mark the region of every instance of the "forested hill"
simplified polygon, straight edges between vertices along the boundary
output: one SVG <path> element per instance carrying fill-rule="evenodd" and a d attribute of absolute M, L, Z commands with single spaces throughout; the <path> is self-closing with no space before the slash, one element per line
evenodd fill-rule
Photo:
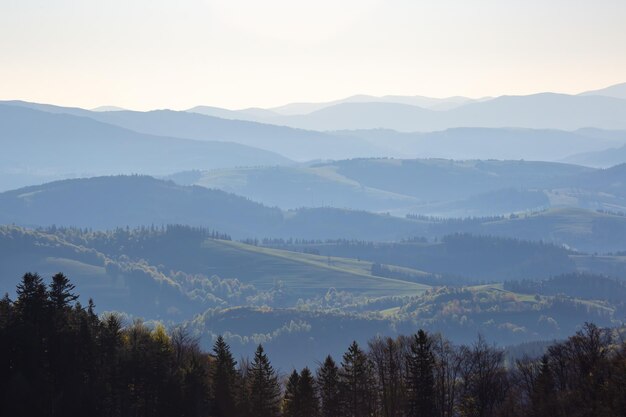
<path fill-rule="evenodd" d="M 289 370 L 283 373 L 274 368 L 262 345 L 258 345 L 251 359 L 235 360 L 229 345 L 219 336 L 215 341 L 211 352 L 204 351 L 193 336 L 181 327 L 168 332 L 161 324 L 150 328 L 139 321 L 128 324 L 112 313 L 98 318 L 93 301 L 82 304 L 68 278 L 58 272 L 49 283 L 37 275 L 26 273 L 18 284 L 15 301 L 5 297 L 0 300 L 0 411 L 1 416 L 64 416 L 120 417 L 131 415 L 165 417 L 262 417 L 453 416 L 565 417 L 578 416 L 612 417 L 626 414 L 626 345 L 620 332 L 587 324 L 568 340 L 550 345 L 542 356 L 525 358 L 505 367 L 505 352 L 480 337 L 470 345 L 455 345 L 440 335 L 420 331 L 395 338 L 374 337 L 366 346 L 353 342 L 345 346 L 343 355 L 335 357 L 329 355 L 315 367 Z"/>
<path fill-rule="evenodd" d="M 125 176 L 99 177 L 87 179 L 65 180 L 11 191 L 0 194 L 0 222 L 5 224 L 50 225 L 85 227 L 97 229 L 144 225 L 185 224 L 211 227 L 241 236 L 251 229 L 274 225 L 281 222 L 283 217 L 280 210 L 266 207 L 235 195 L 199 187 L 182 187 L 170 182 L 158 180 L 150 176 Z"/>
<path fill-rule="evenodd" d="M 225 232 L 237 238 L 273 236 L 302 236 L 322 238 L 333 237 L 393 239 L 412 230 L 416 235 L 420 228 L 420 224 L 411 220 L 357 211 L 325 208 L 283 212 L 226 192 L 195 186 L 182 186 L 145 176 L 115 176 L 61 181 L 0 193 L 0 224 L 13 224 L 47 226 L 52 225 L 105 229 L 129 226 L 179 224 L 208 227 Z"/>
<path fill-rule="evenodd" d="M 626 321 L 623 273 L 626 263 L 621 255 L 597 257 L 573 252 L 552 245 L 497 238 L 455 235 L 437 242 L 419 240 L 393 243 L 335 241 L 324 243 L 283 242 L 285 249 L 264 246 L 268 241 L 241 243 L 220 232 L 176 225 L 172 226 L 98 231 L 53 227 L 34 231 L 13 226 L 0 227 L 0 288 L 14 298 L 14 278 L 27 268 L 48 277 L 62 270 L 72 277 L 78 293 L 95 297 L 100 311 L 119 311 L 129 323 L 139 316 L 150 322 L 157 320 L 169 325 L 184 323 L 206 349 L 218 334 L 223 334 L 237 356 L 248 353 L 254 344 L 262 342 L 280 368 L 301 367 L 322 359 L 320 350 L 337 356 L 352 339 L 364 344 L 374 334 L 393 336 L 412 332 L 418 326 L 430 331 L 444 331 L 455 343 L 469 343 L 479 332 L 500 345 L 565 337 L 578 329 L 579 324 L 590 320 L 602 326 L 619 326 Z M 452 270 L 450 265 L 457 257 L 467 271 Z M 338 249 L 338 253 L 312 253 L 316 246 L 321 251 Z"/>
<path fill-rule="evenodd" d="M 517 239 L 466 234 L 451 234 L 435 241 L 417 238 L 396 242 L 376 242 L 341 240 L 314 241 L 274 240 L 266 240 L 261 243 L 269 247 L 328 256 L 363 259 L 382 265 L 397 265 L 442 275 L 470 278 L 480 281 L 541 278 L 573 271 L 577 268 L 571 256 L 575 253 L 562 247 L 541 242 L 522 241 Z M 378 267 L 377 273 L 389 276 L 394 276 L 393 270 Z M 401 276 L 403 272 L 397 271 L 395 276 Z"/>
<path fill-rule="evenodd" d="M 470 233 L 549 242 L 588 252 L 610 252 L 623 250 L 626 245 L 626 217 L 618 213 L 602 212 L 572 208 L 561 208 L 517 215 L 454 219 L 419 216 L 399 217 L 362 211 L 324 207 L 299 209 L 285 211 L 263 205 L 233 194 L 197 186 L 185 186 L 145 176 L 113 176 L 59 181 L 0 193 L 0 224 L 15 224 L 25 226 L 72 226 L 97 229 L 174 224 L 201 226 L 227 233 L 236 239 L 256 238 L 345 239 L 391 241 L 421 236 L 433 239 L 456 233 Z"/>

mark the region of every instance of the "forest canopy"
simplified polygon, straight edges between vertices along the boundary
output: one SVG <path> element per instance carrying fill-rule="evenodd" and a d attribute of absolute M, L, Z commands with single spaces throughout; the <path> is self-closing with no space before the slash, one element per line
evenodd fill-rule
<path fill-rule="evenodd" d="M 454 345 L 439 334 L 430 334 L 422 330 L 410 335 L 393 338 L 373 337 L 365 347 L 353 341 L 340 359 L 327 356 L 315 369 L 304 368 L 285 374 L 274 368 L 262 345 L 258 346 L 251 359 L 235 360 L 228 345 L 220 335 L 210 352 L 203 351 L 196 339 L 182 328 L 166 329 L 161 325 L 149 327 L 139 320 L 127 325 L 115 314 L 97 315 L 91 298 L 85 306 L 80 302 L 74 286 L 65 275 L 58 273 L 47 283 L 38 274 L 26 273 L 18 283 L 15 301 L 6 296 L 0 301 L 0 416 L 130 416 L 299 417 L 426 416 L 617 416 L 626 413 L 626 346 L 618 329 L 603 329 L 589 323 L 568 339 L 552 345 L 540 357 L 525 357 L 506 364 L 504 352 L 480 337 L 470 345 Z"/>

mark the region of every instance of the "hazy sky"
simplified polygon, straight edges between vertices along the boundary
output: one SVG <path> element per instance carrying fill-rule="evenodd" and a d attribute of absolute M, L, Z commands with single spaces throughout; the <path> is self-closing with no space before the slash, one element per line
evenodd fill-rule
<path fill-rule="evenodd" d="M 436 96 L 465 95 L 471 97 L 552 91 L 573 93 L 626 81 L 626 0 L 189 0 L 0 0 L 0 99 L 20 99 L 86 107 L 110 104 L 136 109 L 167 108 L 182 109 L 201 104 L 234 108 L 278 105 L 294 101 L 324 101 L 359 93 L 378 95 L 391 94 Z"/>

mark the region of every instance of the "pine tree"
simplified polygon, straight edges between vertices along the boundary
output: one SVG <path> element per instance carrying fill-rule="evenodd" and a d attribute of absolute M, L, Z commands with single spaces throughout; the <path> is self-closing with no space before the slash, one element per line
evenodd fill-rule
<path fill-rule="evenodd" d="M 340 410 L 340 391 L 339 370 L 333 358 L 329 355 L 326 358 L 320 368 L 318 369 L 316 381 L 321 405 L 321 417 L 334 417 L 339 416 Z"/>
<path fill-rule="evenodd" d="M 220 334 L 217 339 L 212 350 L 215 356 L 215 361 L 212 374 L 213 386 L 212 392 L 213 414 L 216 417 L 230 417 L 236 415 L 236 399 L 237 379 L 236 362 L 231 354 L 230 347 L 224 340 Z"/>
<path fill-rule="evenodd" d="M 256 417 L 276 417 L 280 415 L 280 401 L 281 393 L 280 386 L 277 375 L 264 351 L 263 346 L 259 344 L 249 371 L 249 385 L 251 412 Z"/>
<path fill-rule="evenodd" d="M 407 382 L 408 399 L 407 404 L 407 416 L 412 417 L 429 417 L 434 416 L 435 412 L 434 373 L 434 357 L 431 339 L 423 330 L 419 330 L 417 334 L 413 337 L 410 347 L 410 352 L 407 358 L 407 365 L 408 369 Z"/>

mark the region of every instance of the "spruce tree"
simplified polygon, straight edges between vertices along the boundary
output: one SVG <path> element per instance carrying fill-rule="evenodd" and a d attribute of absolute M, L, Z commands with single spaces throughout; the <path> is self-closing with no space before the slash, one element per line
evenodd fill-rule
<path fill-rule="evenodd" d="M 50 302 L 53 308 L 58 311 L 63 309 L 78 299 L 78 295 L 74 294 L 75 285 L 71 283 L 65 275 L 61 273 L 57 273 L 52 278 L 52 282 L 49 288 L 49 294 Z"/>
<path fill-rule="evenodd" d="M 333 358 L 329 354 L 326 358 L 318 370 L 316 381 L 321 405 L 320 414 L 323 417 L 335 417 L 339 415 L 340 411 L 340 391 L 339 370 Z"/>
<path fill-rule="evenodd" d="M 229 346 L 220 334 L 217 339 L 212 350 L 215 356 L 215 361 L 212 374 L 213 387 L 212 392 L 213 414 L 216 417 L 230 417 L 235 415 L 236 411 L 236 401 L 237 379 L 236 362 L 233 357 Z"/>
<path fill-rule="evenodd" d="M 299 404 L 299 417 L 315 417 L 319 416 L 319 401 L 316 390 L 315 381 L 309 368 L 305 367 L 300 374 L 298 386 Z"/>
<path fill-rule="evenodd" d="M 46 309 L 48 302 L 48 295 L 45 284 L 42 279 L 38 274 L 27 273 L 22 277 L 22 281 L 18 285 L 16 291 L 18 296 L 15 305 L 17 311 L 25 321 L 33 322 L 39 324 L 44 324 L 39 320 L 44 318 L 46 314 Z"/>
<path fill-rule="evenodd" d="M 349 417 L 365 417 L 370 415 L 373 411 L 372 374 L 371 365 L 365 353 L 359 346 L 355 340 L 350 346 L 348 350 L 343 356 L 342 365 L 339 373 L 341 394 L 342 415 Z"/>
<path fill-rule="evenodd" d="M 9 322 L 12 315 L 13 305 L 12 301 L 9 297 L 8 293 L 5 293 L 4 297 L 0 301 L 0 331 L 8 327 Z"/>
<path fill-rule="evenodd" d="M 258 345 L 254 358 L 249 371 L 249 385 L 251 412 L 256 417 L 278 417 L 280 414 L 280 401 L 281 393 L 280 386 L 277 375 L 264 351 L 262 345 Z"/>
<path fill-rule="evenodd" d="M 408 373 L 407 378 L 407 416 L 412 417 L 429 417 L 434 416 L 435 412 L 434 373 L 434 367 L 435 363 L 431 339 L 423 330 L 419 330 L 412 340 L 410 346 L 410 351 L 407 358 Z"/>
<path fill-rule="evenodd" d="M 250 381 L 250 366 L 248 358 L 242 358 L 239 365 L 237 380 L 236 403 L 237 416 L 240 417 L 255 417 L 254 416 L 251 410 Z"/>
<path fill-rule="evenodd" d="M 531 398 L 533 407 L 533 415 L 538 417 L 551 415 L 552 417 L 557 415 L 555 392 L 555 382 L 550 367 L 549 358 L 547 355 L 543 355 L 541 361 L 539 373 L 535 381 Z"/>
<path fill-rule="evenodd" d="M 300 376 L 294 368 L 287 381 L 285 388 L 285 392 L 283 400 L 283 417 L 301 417 L 301 399 L 299 387 L 300 383 Z"/>

